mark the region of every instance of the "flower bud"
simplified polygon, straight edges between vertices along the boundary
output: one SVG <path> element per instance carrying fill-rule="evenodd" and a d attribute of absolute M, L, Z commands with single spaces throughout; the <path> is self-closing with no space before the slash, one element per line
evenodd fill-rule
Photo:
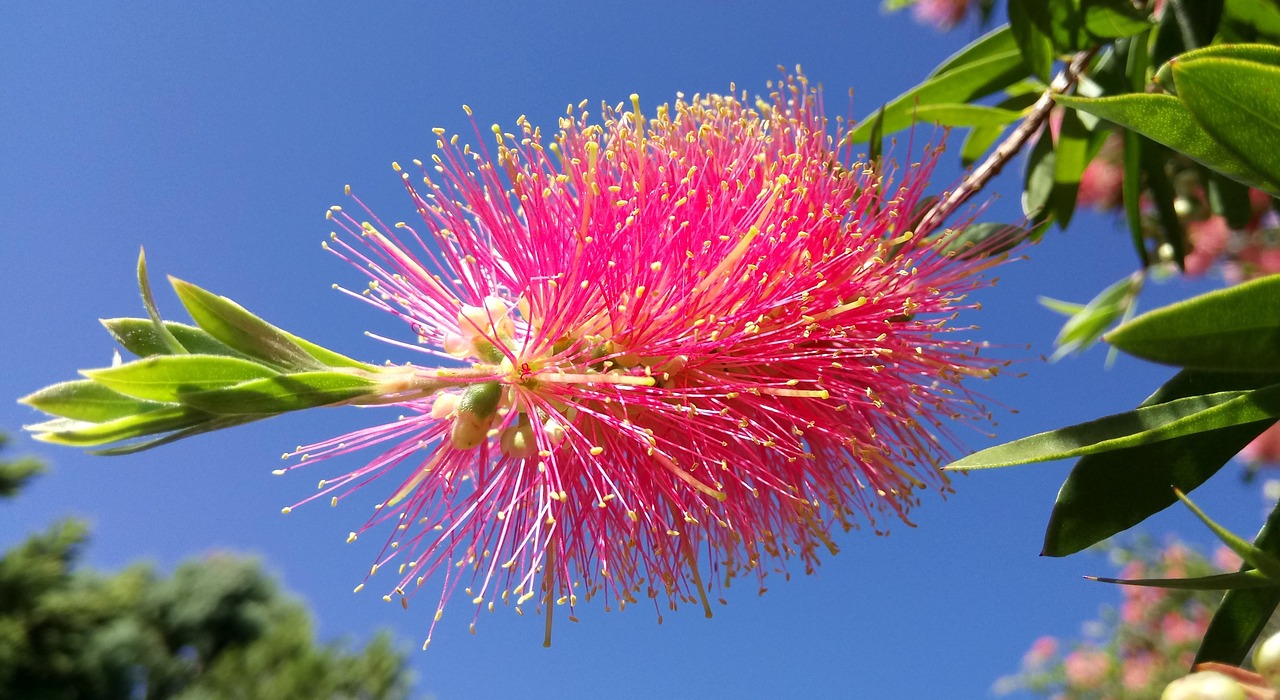
<path fill-rule="evenodd" d="M 473 449 L 485 441 L 496 414 L 503 392 L 502 385 L 496 381 L 470 385 L 457 400 L 455 409 L 456 417 L 450 433 L 451 444 L 457 449 L 464 450 Z"/>
<path fill-rule="evenodd" d="M 521 413 L 516 423 L 510 426 L 503 431 L 500 441 L 503 452 L 509 456 L 519 459 L 526 458 L 536 454 L 538 449 L 535 435 L 530 421 L 527 414 Z"/>
<path fill-rule="evenodd" d="M 1253 662 L 1255 669 L 1267 682 L 1273 688 L 1280 688 L 1280 633 L 1270 637 L 1257 647 L 1253 655 Z"/>
<path fill-rule="evenodd" d="M 1170 683 L 1160 696 L 1161 700 L 1248 700 L 1244 689 L 1238 682 L 1223 674 L 1211 671 L 1202 671 L 1185 676 Z"/>

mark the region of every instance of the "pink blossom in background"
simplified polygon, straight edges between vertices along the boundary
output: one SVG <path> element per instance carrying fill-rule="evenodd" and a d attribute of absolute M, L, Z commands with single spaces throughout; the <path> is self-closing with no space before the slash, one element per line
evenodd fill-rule
<path fill-rule="evenodd" d="M 1271 467 L 1280 464 L 1280 423 L 1267 429 L 1245 447 L 1239 454 L 1240 458 L 1256 466 Z"/>
<path fill-rule="evenodd" d="M 1163 662 L 1154 654 L 1145 651 L 1124 660 L 1121 676 L 1121 683 L 1124 688 L 1131 691 L 1140 691 L 1149 687 L 1154 679 L 1159 666 Z"/>
<path fill-rule="evenodd" d="M 1087 647 L 1082 647 L 1068 654 L 1064 661 L 1064 670 L 1069 685 L 1079 688 L 1087 689 L 1098 686 L 1110 671 L 1111 665 L 1111 657 L 1103 651 Z"/>
<path fill-rule="evenodd" d="M 376 446 L 380 452 L 368 464 L 326 478 L 315 496 L 334 503 L 375 480 L 389 482 L 388 497 L 351 539 L 380 526 L 391 533 L 369 577 L 393 569 L 385 598 L 405 603 L 428 581 L 439 587 L 431 630 L 455 595 L 477 615 L 500 606 L 545 613 L 549 644 L 552 609 L 563 606 L 572 620 L 583 603 L 597 598 L 605 610 L 643 603 L 659 614 L 688 602 L 710 611 L 734 578 L 748 578 L 763 593 L 767 574 L 795 561 L 806 572 L 837 550 L 840 532 L 867 524 L 879 533 L 908 514 L 925 492 L 949 489 L 938 468 L 950 440 L 947 419 L 986 419 L 961 379 L 992 374 L 998 366 L 950 331 L 988 259 L 942 253 L 931 231 L 907 229 L 937 155 L 933 150 L 895 176 L 853 162 L 840 125 L 830 129 L 817 92 L 794 76 L 755 108 L 732 96 L 706 95 L 661 106 L 648 118 L 638 107 L 606 109 L 599 120 L 572 108 L 550 140 L 527 121 L 508 134 L 495 127 L 490 146 L 460 146 L 440 130 L 439 155 L 402 179 L 422 223 L 387 225 L 358 201 L 330 213 L 340 230 L 329 247 L 373 278 L 367 290 L 350 295 L 406 321 L 415 342 L 388 341 L 452 368 L 406 365 L 400 419 L 297 449 L 288 471 Z"/>
<path fill-rule="evenodd" d="M 972 0 L 918 0 L 912 6 L 913 15 L 919 22 L 931 25 L 940 30 L 949 30 L 964 19 L 973 4 Z"/>
<path fill-rule="evenodd" d="M 1220 216 L 1213 216 L 1204 220 L 1187 222 L 1186 232 L 1192 246 L 1184 260 L 1186 273 L 1193 276 L 1203 274 L 1209 271 L 1227 249 L 1231 236 L 1226 220 Z"/>
<path fill-rule="evenodd" d="M 1049 661 L 1057 651 L 1058 645 L 1057 639 L 1048 635 L 1037 638 L 1033 643 L 1024 657 L 1023 662 L 1025 666 L 1039 666 Z"/>
<path fill-rule="evenodd" d="M 1218 547 L 1214 551 L 1212 560 L 1215 566 L 1226 572 L 1235 571 L 1239 569 L 1243 562 L 1242 558 L 1232 550 L 1224 545 Z"/>

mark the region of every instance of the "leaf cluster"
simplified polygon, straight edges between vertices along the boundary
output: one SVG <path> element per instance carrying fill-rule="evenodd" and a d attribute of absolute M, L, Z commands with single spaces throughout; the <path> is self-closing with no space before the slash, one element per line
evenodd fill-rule
<path fill-rule="evenodd" d="M 148 317 L 104 319 L 103 325 L 123 349 L 140 358 L 126 363 L 116 362 L 110 367 L 81 371 L 84 378 L 51 385 L 20 400 L 55 418 L 25 428 L 42 441 L 78 447 L 114 446 L 96 450 L 95 454 L 128 454 L 201 433 L 251 422 L 289 411 L 347 402 L 378 393 L 377 368 L 321 347 L 271 325 L 234 302 L 178 279 L 171 279 L 175 291 L 196 325 L 163 321 L 156 309 L 146 272 L 145 256 L 139 256 L 138 281 Z"/>

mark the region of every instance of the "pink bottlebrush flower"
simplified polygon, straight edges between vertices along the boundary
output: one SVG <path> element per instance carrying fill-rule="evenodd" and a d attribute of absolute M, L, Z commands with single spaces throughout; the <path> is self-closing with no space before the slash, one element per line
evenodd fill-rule
<path fill-rule="evenodd" d="M 396 569 L 392 596 L 406 600 L 428 579 L 441 586 L 435 621 L 460 588 L 474 608 L 533 605 L 546 615 L 549 644 L 552 608 L 603 597 L 605 610 L 649 599 L 658 611 L 692 601 L 705 609 L 735 577 L 753 577 L 764 591 L 766 572 L 797 558 L 809 572 L 823 551 L 836 552 L 835 533 L 887 515 L 904 520 L 924 489 L 948 487 L 938 469 L 948 418 L 984 418 L 960 379 L 996 370 L 972 342 L 952 337 L 950 323 L 990 258 L 942 253 L 937 238 L 909 228 L 937 153 L 903 172 L 901 183 L 852 159 L 840 128 L 830 134 L 817 91 L 795 76 L 753 108 L 731 96 L 694 96 L 644 117 L 634 96 L 632 110 L 605 109 L 600 124 L 570 111 L 551 140 L 522 119 L 515 135 L 493 128 L 496 147 L 458 147 L 438 129 L 440 154 L 417 175 L 401 174 L 422 226 L 386 225 L 365 208 L 366 222 L 335 206 L 333 250 L 372 277 L 369 289 L 355 296 L 408 322 L 418 344 L 391 342 L 464 367 L 437 369 L 406 365 L 406 384 L 438 386 L 434 397 L 402 401 L 400 420 L 297 449 L 292 469 L 378 445 L 383 452 L 366 465 L 324 481 L 317 496 L 336 501 L 376 479 L 391 482 L 390 494 L 359 533 L 381 525 L 393 531 L 373 570 Z"/>
<path fill-rule="evenodd" d="M 1122 659 L 1121 682 L 1122 686 L 1127 690 L 1134 692 L 1145 690 L 1151 685 L 1160 669 L 1161 659 L 1153 653 L 1144 651 Z"/>
<path fill-rule="evenodd" d="M 968 0 L 917 0 L 912 6 L 912 12 L 917 21 L 932 25 L 937 29 L 943 31 L 951 29 L 964 19 L 970 10 L 972 3 Z"/>

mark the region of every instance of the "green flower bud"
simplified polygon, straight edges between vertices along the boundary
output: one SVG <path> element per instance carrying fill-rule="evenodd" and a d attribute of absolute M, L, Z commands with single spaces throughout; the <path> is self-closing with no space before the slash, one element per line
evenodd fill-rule
<path fill-rule="evenodd" d="M 503 386 L 497 382 L 486 382 L 469 386 L 462 392 L 455 405 L 456 417 L 450 433 L 451 444 L 457 449 L 467 450 L 476 448 L 487 439 L 488 432 L 496 416 L 498 406 L 503 394 Z"/>

